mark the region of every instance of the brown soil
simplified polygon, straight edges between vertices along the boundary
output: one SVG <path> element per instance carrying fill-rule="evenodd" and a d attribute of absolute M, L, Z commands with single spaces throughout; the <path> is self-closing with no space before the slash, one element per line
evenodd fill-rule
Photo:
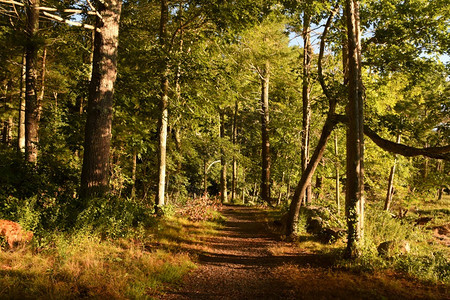
<path fill-rule="evenodd" d="M 265 212 L 255 208 L 231 206 L 224 208 L 223 213 L 227 220 L 224 227 L 217 236 L 205 240 L 206 251 L 199 256 L 199 267 L 188 275 L 181 284 L 167 291 L 161 298 L 166 299 L 450 299 L 447 286 L 420 283 L 397 274 L 382 273 L 378 274 L 354 273 L 333 267 L 333 257 L 312 253 L 304 249 L 300 249 L 293 244 L 281 241 L 267 229 L 267 224 L 263 221 Z"/>

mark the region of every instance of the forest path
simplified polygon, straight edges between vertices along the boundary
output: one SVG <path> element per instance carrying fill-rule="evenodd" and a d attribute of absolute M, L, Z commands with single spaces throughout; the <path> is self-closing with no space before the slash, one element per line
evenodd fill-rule
<path fill-rule="evenodd" d="M 225 206 L 222 212 L 227 221 L 217 236 L 211 237 L 205 240 L 206 250 L 199 257 L 199 267 L 188 275 L 180 285 L 166 292 L 160 299 L 447 299 L 447 287 L 420 284 L 393 274 L 379 274 L 353 273 L 340 269 L 332 268 L 333 262 L 332 257 L 313 253 L 305 249 L 300 249 L 293 244 L 281 241 L 267 229 L 267 224 L 264 220 L 266 212 L 257 208 L 237 206 Z"/>

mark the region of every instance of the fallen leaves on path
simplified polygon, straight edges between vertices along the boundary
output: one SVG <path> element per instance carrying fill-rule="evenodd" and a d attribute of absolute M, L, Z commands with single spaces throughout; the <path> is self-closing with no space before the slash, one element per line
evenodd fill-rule
<path fill-rule="evenodd" d="M 222 210 L 227 220 L 224 227 L 217 236 L 206 238 L 203 245 L 204 252 L 199 257 L 199 267 L 187 276 L 180 286 L 174 287 L 163 295 L 160 299 L 448 299 L 446 286 L 425 285 L 397 275 L 384 273 L 379 274 L 354 273 L 344 270 L 333 268 L 333 257 L 310 252 L 306 249 L 300 249 L 293 244 L 281 241 L 267 230 L 263 220 L 264 210 L 249 207 L 229 206 Z"/>

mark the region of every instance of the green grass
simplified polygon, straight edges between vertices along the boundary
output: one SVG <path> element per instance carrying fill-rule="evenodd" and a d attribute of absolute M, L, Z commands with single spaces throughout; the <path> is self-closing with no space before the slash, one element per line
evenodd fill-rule
<path fill-rule="evenodd" d="M 15 251 L 0 251 L 0 299 L 76 299 L 80 298 L 99 299 L 144 299 L 163 294 L 165 285 L 177 283 L 186 273 L 195 268 L 193 253 L 201 247 L 201 239 L 205 236 L 213 234 L 218 225 L 211 222 L 191 222 L 185 219 L 169 217 L 161 220 L 135 237 L 119 238 L 101 238 L 101 235 L 86 231 L 80 231 L 70 234 L 56 233 L 50 234 L 40 241 L 34 241 L 34 244 Z"/>

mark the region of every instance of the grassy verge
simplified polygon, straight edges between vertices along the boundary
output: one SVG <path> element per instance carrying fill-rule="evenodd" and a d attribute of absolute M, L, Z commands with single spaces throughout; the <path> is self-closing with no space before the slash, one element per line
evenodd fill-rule
<path fill-rule="evenodd" d="M 301 213 L 299 238 L 295 245 L 306 253 L 319 254 L 334 261 L 334 268 L 358 272 L 381 273 L 391 274 L 393 273 L 417 279 L 423 282 L 442 284 L 450 284 L 450 248 L 435 236 L 435 229 L 437 225 L 441 226 L 450 222 L 450 216 L 448 208 L 450 204 L 450 196 L 440 201 L 432 201 L 425 203 L 419 208 L 412 209 L 408 216 L 402 219 L 393 218 L 391 214 L 385 212 L 376 204 L 367 205 L 365 228 L 365 239 L 361 257 L 352 261 L 342 259 L 343 253 L 346 246 L 344 238 L 330 244 L 324 244 L 316 237 L 306 232 L 306 215 Z M 385 241 L 391 241 L 399 243 L 406 242 L 410 245 L 410 252 L 406 254 L 395 253 L 389 257 L 381 257 L 377 250 L 378 246 Z M 281 220 L 285 210 L 268 210 L 266 221 L 270 228 L 282 236 L 284 232 L 284 228 L 274 226 L 274 220 Z M 431 221 L 425 225 L 416 225 L 416 220 L 422 217 L 431 217 Z M 270 249 L 275 254 L 290 251 L 287 249 Z M 340 213 L 341 223 L 345 224 L 343 213 Z"/>
<path fill-rule="evenodd" d="M 214 234 L 217 224 L 212 222 L 192 222 L 187 219 L 168 217 L 155 222 L 151 227 L 141 229 L 131 237 L 119 238 L 105 238 L 91 231 L 82 230 L 72 233 L 52 233 L 36 239 L 32 245 L 15 251 L 0 251 L 0 299 L 76 299 L 80 298 L 99 299 L 150 299 L 164 292 L 164 285 L 177 283 L 187 272 L 195 267 L 192 253 L 201 249 L 201 239 L 205 236 Z"/>

